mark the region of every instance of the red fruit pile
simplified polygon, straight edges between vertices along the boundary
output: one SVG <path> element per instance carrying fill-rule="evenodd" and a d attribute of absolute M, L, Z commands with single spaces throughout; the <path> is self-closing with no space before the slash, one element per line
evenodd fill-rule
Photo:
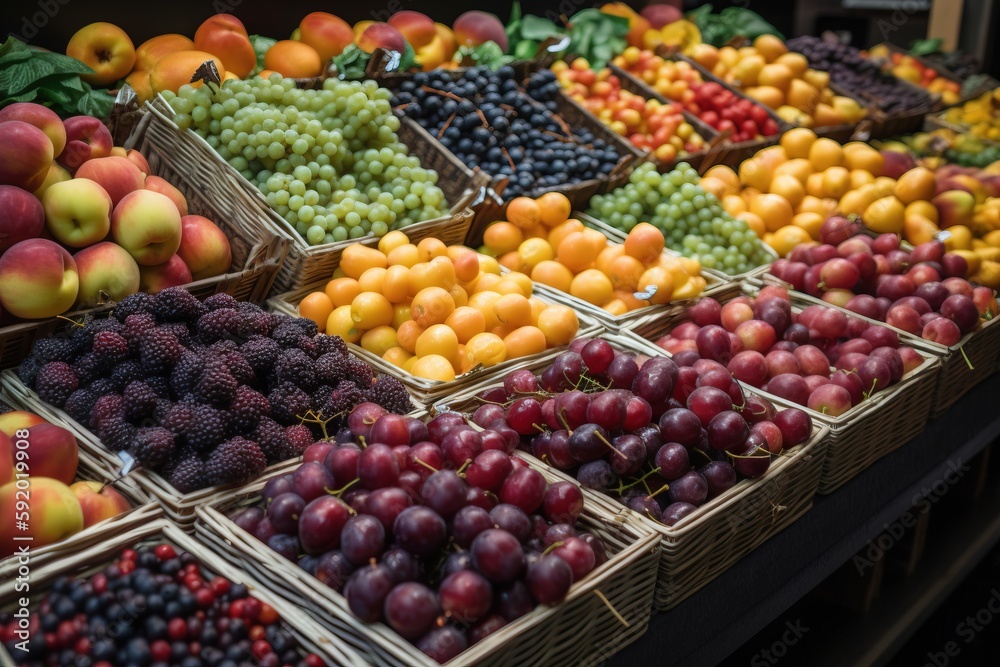
<path fill-rule="evenodd" d="M 779 129 L 776 122 L 763 107 L 746 98 L 742 97 L 713 81 L 691 85 L 694 92 L 694 101 L 687 104 L 686 109 L 697 116 L 704 122 L 720 132 L 729 132 L 729 140 L 735 142 L 748 141 L 777 134 Z"/>

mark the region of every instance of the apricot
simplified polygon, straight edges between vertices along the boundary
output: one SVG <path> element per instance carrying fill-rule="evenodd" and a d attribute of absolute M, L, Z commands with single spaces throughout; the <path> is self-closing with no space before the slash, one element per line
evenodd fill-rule
<path fill-rule="evenodd" d="M 342 253 L 340 261 L 340 267 L 344 272 L 346 276 L 357 279 L 370 267 L 379 267 L 386 268 L 388 264 L 386 256 L 377 250 L 356 243 L 348 246 Z"/>
<path fill-rule="evenodd" d="M 104 22 L 94 22 L 80 29 L 70 39 L 66 49 L 67 55 L 83 62 L 92 69 L 93 73 L 80 75 L 81 79 L 95 86 L 106 87 L 124 77 L 133 69 L 136 59 L 135 47 L 126 32 L 114 24 Z"/>
<path fill-rule="evenodd" d="M 541 261 L 531 271 L 531 279 L 536 282 L 568 293 L 573 277 L 573 273 L 566 267 L 558 262 L 551 260 Z"/>
<path fill-rule="evenodd" d="M 408 371 L 413 375 L 421 378 L 445 382 L 454 380 L 456 376 L 454 368 L 451 361 L 444 357 L 439 355 L 430 355 L 423 357 L 417 357 Z"/>
<path fill-rule="evenodd" d="M 186 36 L 179 34 L 171 33 L 156 36 L 142 43 L 136 50 L 136 58 L 134 69 L 148 72 L 162 57 L 178 51 L 195 50 L 194 42 Z"/>
<path fill-rule="evenodd" d="M 614 287 L 609 277 L 596 269 L 587 269 L 575 276 L 570 286 L 570 294 L 596 306 L 600 306 L 609 301 L 613 296 Z"/>
<path fill-rule="evenodd" d="M 300 303 L 298 308 L 299 316 L 313 320 L 319 328 L 320 334 L 325 331 L 326 323 L 334 309 L 334 305 L 330 298 L 323 292 L 315 292 L 306 296 Z"/>
<path fill-rule="evenodd" d="M 482 313 L 478 310 L 469 306 L 459 306 L 448 317 L 444 323 L 454 331 L 460 344 L 466 344 L 474 336 L 486 330 L 486 320 Z"/>
<path fill-rule="evenodd" d="M 133 70 L 125 79 L 125 82 L 134 90 L 140 105 L 153 98 L 153 91 L 150 83 L 149 72 L 142 70 Z"/>
<path fill-rule="evenodd" d="M 297 78 L 307 78 L 319 76 L 323 70 L 323 62 L 318 52 L 312 47 L 304 43 L 291 40 L 281 40 L 272 45 L 265 54 L 264 66 L 286 77 Z"/>
<path fill-rule="evenodd" d="M 208 52 L 196 50 L 188 50 L 171 53 L 161 58 L 150 71 L 149 80 L 153 92 L 157 93 L 169 90 L 176 93 L 183 85 L 189 84 L 195 87 L 200 87 L 204 84 L 200 79 L 192 84 L 191 80 L 196 71 L 207 61 L 212 60 L 221 78 L 225 76 L 226 69 L 221 59 Z"/>
<path fill-rule="evenodd" d="M 547 340 L 545 334 L 537 327 L 528 325 L 515 329 L 503 338 L 507 359 L 523 357 L 544 352 L 547 347 Z"/>
<path fill-rule="evenodd" d="M 306 15 L 299 24 L 299 37 L 300 41 L 314 48 L 324 63 L 340 53 L 348 46 L 354 42 L 355 35 L 350 25 L 338 16 L 325 12 L 313 12 Z"/>
<path fill-rule="evenodd" d="M 368 330 L 380 326 L 386 326 L 392 323 L 393 315 L 393 306 L 382 294 L 375 292 L 361 292 L 351 303 L 351 317 L 357 327 L 362 330 Z"/>
<path fill-rule="evenodd" d="M 486 246 L 497 256 L 516 250 L 524 239 L 523 234 L 520 228 L 510 222 L 502 221 L 491 224 L 484 232 L 483 241 Z"/>
<path fill-rule="evenodd" d="M 355 343 L 360 340 L 362 333 L 355 323 L 351 316 L 351 305 L 336 307 L 327 320 L 326 329 L 326 335 L 339 336 L 349 343 Z"/>
<path fill-rule="evenodd" d="M 450 360 L 455 359 L 457 355 L 459 341 L 455 332 L 445 324 L 435 324 L 425 329 L 416 340 L 415 347 L 415 354 L 419 357 L 423 357 L 436 354 Z"/>
<path fill-rule="evenodd" d="M 503 340 L 495 334 L 485 332 L 476 335 L 465 344 L 465 356 L 471 368 L 479 364 L 485 367 L 490 367 L 503 362 L 507 357 L 507 350 Z"/>
<path fill-rule="evenodd" d="M 228 71 L 240 78 L 246 77 L 256 65 L 256 54 L 245 27 L 239 19 L 229 14 L 218 14 L 205 20 L 196 31 L 194 39 L 194 49 L 214 54 L 220 58 Z"/>
<path fill-rule="evenodd" d="M 361 335 L 360 344 L 362 348 L 380 357 L 384 357 L 387 352 L 392 349 L 399 349 L 398 344 L 396 331 L 391 325 L 377 326 Z"/>
<path fill-rule="evenodd" d="M 628 234 L 623 245 L 624 253 L 645 265 L 655 261 L 659 258 L 664 248 L 665 243 L 663 233 L 656 227 L 646 222 L 640 222 Z"/>
<path fill-rule="evenodd" d="M 454 299 L 450 293 L 441 287 L 431 286 L 420 290 L 413 298 L 411 305 L 411 316 L 420 326 L 425 328 L 435 324 L 443 323 L 456 308 Z"/>

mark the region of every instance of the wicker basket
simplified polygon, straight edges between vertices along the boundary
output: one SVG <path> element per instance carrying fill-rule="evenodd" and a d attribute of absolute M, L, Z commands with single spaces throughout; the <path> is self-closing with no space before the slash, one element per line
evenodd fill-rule
<path fill-rule="evenodd" d="M 781 455 L 760 479 L 741 481 L 723 494 L 707 503 L 677 525 L 669 527 L 636 513 L 604 494 L 591 492 L 608 514 L 640 521 L 659 536 L 662 551 L 653 603 L 656 610 L 664 611 L 672 608 L 710 582 L 734 563 L 797 519 L 810 508 L 820 480 L 829 429 L 825 423 L 814 420 L 813 435 L 807 442 Z M 664 351 L 644 339 L 628 334 L 607 334 L 601 337 L 618 349 L 650 356 L 670 356 Z M 448 408 L 457 412 L 472 413 L 479 404 L 472 393 L 463 393 Z M 574 481 L 571 477 L 526 454 L 518 453 L 537 467 L 545 467 L 553 477 Z"/>
<path fill-rule="evenodd" d="M 124 147 L 138 149 L 146 157 L 152 174 L 162 177 L 179 189 L 186 199 L 191 213 L 205 216 L 215 222 L 229 239 L 232 252 L 232 265 L 229 273 L 189 283 L 184 288 L 202 299 L 217 293 L 227 293 L 240 300 L 260 302 L 265 299 L 286 250 L 286 243 L 268 230 L 264 217 L 244 192 L 229 187 L 217 166 L 201 159 L 189 149 L 187 137 L 165 129 L 151 113 L 140 113 L 129 118 L 134 124 Z M 67 319 L 78 319 L 86 314 L 104 312 L 111 309 L 110 305 L 69 312 L 62 317 L 16 323 L 0 328 L 0 369 L 14 367 L 29 354 L 36 340 L 56 333 L 67 325 Z"/>
<path fill-rule="evenodd" d="M 173 112 L 161 96 L 148 103 L 157 124 L 184 139 L 186 152 L 196 164 L 214 165 L 227 178 L 223 182 L 238 190 L 244 198 L 253 204 L 271 232 L 287 245 L 287 251 L 277 276 L 274 280 L 274 291 L 286 291 L 316 280 L 319 276 L 332 274 L 339 261 L 340 252 L 355 240 L 312 246 L 282 217 L 277 214 L 258 191 L 226 162 L 200 137 L 192 131 L 181 132 L 173 121 Z M 413 233 L 430 228 L 444 228 L 468 224 L 470 216 L 467 207 L 482 195 L 485 179 L 476 176 L 450 155 L 442 153 L 425 132 L 421 133 L 415 123 L 402 119 L 398 135 L 401 141 L 409 147 L 411 152 L 419 156 L 424 167 L 435 169 L 439 175 L 438 183 L 452 207 L 448 215 L 410 227 Z M 371 235 L 360 241 L 376 244 L 378 239 Z"/>
<path fill-rule="evenodd" d="M 647 630 L 659 554 L 656 537 L 638 520 L 606 513 L 589 491 L 584 490 L 585 506 L 579 523 L 602 539 L 609 553 L 609 560 L 572 588 L 565 602 L 551 608 L 541 606 L 461 653 L 446 665 L 469 667 L 518 667 L 531 664 L 543 664 L 557 667 L 596 666 L 643 634 Z M 348 641 L 377 665 L 397 667 L 435 667 L 435 663 L 382 623 L 365 624 L 352 615 L 342 595 L 317 583 L 316 578 L 291 564 L 229 520 L 223 512 L 258 499 L 257 489 L 236 492 L 200 508 L 196 532 L 200 538 L 241 568 L 247 569 L 291 600 L 308 603 L 319 623 Z M 551 482 L 558 478 L 544 468 L 539 468 Z"/>
<path fill-rule="evenodd" d="M 301 648 L 318 655 L 331 667 L 365 667 L 369 664 L 358 654 L 347 647 L 342 639 L 326 631 L 315 623 L 308 613 L 289 603 L 219 556 L 208 547 L 187 535 L 164 519 L 151 518 L 142 525 L 123 527 L 106 535 L 103 542 L 80 549 L 65 549 L 59 559 L 39 567 L 33 560 L 30 574 L 32 606 L 36 605 L 43 591 L 56 579 L 63 576 L 90 576 L 110 563 L 114 555 L 129 547 L 167 543 L 196 557 L 207 571 L 224 576 L 232 582 L 245 584 L 253 596 L 276 610 L 281 618 L 281 625 L 292 633 Z M 0 589 L 0 607 L 8 611 L 18 609 L 25 593 L 19 590 L 15 579 L 4 577 Z M 13 667 L 14 662 L 4 647 L 0 644 L 0 665 Z"/>
<path fill-rule="evenodd" d="M 81 449 L 117 477 L 117 472 L 123 469 L 125 464 L 118 454 L 107 449 L 95 434 L 85 426 L 78 423 L 62 410 L 41 401 L 35 393 L 23 384 L 13 371 L 8 370 L 0 374 L 0 389 L 5 399 L 12 405 L 39 415 L 48 421 L 59 424 L 71 431 L 77 438 Z M 169 519 L 189 530 L 195 519 L 195 508 L 209 498 L 230 487 L 209 487 L 187 494 L 182 494 L 172 486 L 160 474 L 144 469 L 139 469 L 128 472 L 126 479 L 160 505 Z M 271 466 L 266 470 L 284 472 L 297 465 L 297 460 L 291 459 Z"/>
<path fill-rule="evenodd" d="M 443 382 L 416 377 L 354 343 L 347 343 L 352 352 L 371 366 L 378 372 L 399 378 L 418 404 L 428 405 L 444 397 L 490 381 L 511 371 L 522 368 L 533 369 L 550 361 L 561 352 L 565 350 L 566 346 L 551 348 L 536 354 L 507 360 L 488 369 L 478 366 L 448 382 Z M 268 308 L 276 313 L 298 317 L 298 305 L 308 294 L 321 289 L 325 283 L 320 283 L 274 297 L 267 302 Z M 578 312 L 579 328 L 577 336 L 593 335 L 601 330 L 601 326 L 587 314 Z"/>
<path fill-rule="evenodd" d="M 921 365 L 904 376 L 899 383 L 882 391 L 837 417 L 831 417 L 790 402 L 758 389 L 752 391 L 768 398 L 778 405 L 797 407 L 807 412 L 815 422 L 829 425 L 828 446 L 818 493 L 829 494 L 880 458 L 904 445 L 923 431 L 927 421 L 940 364 L 939 360 L 916 340 L 904 335 L 903 341 L 918 350 L 926 358 Z M 678 313 L 674 318 L 639 323 L 626 334 L 640 340 L 654 340 L 672 329 L 686 318 L 686 313 Z M 742 294 L 753 295 L 756 289 L 749 285 L 734 285 L 724 294 L 714 296 L 722 303 Z M 792 298 L 793 311 L 798 311 L 813 302 L 801 299 L 797 293 Z"/>

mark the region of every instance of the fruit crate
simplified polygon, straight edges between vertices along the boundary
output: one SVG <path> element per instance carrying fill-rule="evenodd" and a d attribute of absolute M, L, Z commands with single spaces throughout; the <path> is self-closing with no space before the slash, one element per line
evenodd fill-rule
<path fill-rule="evenodd" d="M 7 370 L 0 374 L 0 390 L 7 401 L 21 409 L 37 414 L 47 421 L 58 424 L 71 431 L 77 438 L 81 452 L 85 452 L 115 477 L 129 480 L 153 501 L 161 505 L 166 516 L 175 523 L 190 530 L 195 518 L 195 508 L 227 487 L 207 487 L 194 492 L 183 494 L 169 484 L 167 480 L 156 472 L 143 469 L 130 470 L 124 477 L 118 473 L 127 465 L 117 452 L 109 451 L 88 427 L 77 422 L 65 412 L 40 400 L 37 395 L 23 383 L 13 370 Z M 293 468 L 297 463 L 296 458 L 271 465 L 267 470 L 284 472 Z"/>
<path fill-rule="evenodd" d="M 193 164 L 210 165 L 219 172 L 209 182 L 219 182 L 220 188 L 228 182 L 230 191 L 238 191 L 264 222 L 268 230 L 286 246 L 286 252 L 273 283 L 272 293 L 290 290 L 332 274 L 337 266 L 343 248 L 357 241 L 373 245 L 379 240 L 372 235 L 363 238 L 313 246 L 309 246 L 301 235 L 269 206 L 264 196 L 213 150 L 205 140 L 190 130 L 182 132 L 173 120 L 173 111 L 161 96 L 147 104 L 155 123 L 163 134 L 175 136 Z M 468 206 L 482 196 L 485 179 L 475 175 L 451 155 L 443 152 L 438 143 L 414 123 L 402 118 L 398 137 L 420 160 L 423 167 L 436 170 L 440 177 L 438 183 L 451 207 L 449 214 L 435 219 L 419 222 L 404 229 L 415 238 L 455 234 L 467 228 L 472 219 Z"/>
<path fill-rule="evenodd" d="M 936 378 L 935 387 L 929 408 L 930 418 L 935 419 L 941 416 L 975 386 L 990 377 L 1000 365 L 1000 326 L 997 318 L 982 322 L 979 329 L 964 335 L 956 345 L 947 346 L 924 339 L 885 323 L 869 319 L 843 309 L 851 315 L 887 327 L 900 335 L 901 340 L 909 341 L 912 347 L 941 359 L 941 366 Z M 831 305 L 812 296 L 796 292 L 796 297 L 806 304 Z M 769 274 L 764 277 L 767 282 L 785 283 Z"/>
<path fill-rule="evenodd" d="M 807 442 L 781 454 L 761 478 L 740 481 L 724 493 L 706 503 L 674 526 L 667 526 L 635 512 L 602 493 L 587 490 L 600 504 L 604 512 L 621 520 L 639 521 L 658 536 L 661 552 L 653 602 L 655 611 L 668 611 L 705 586 L 739 560 L 803 515 L 811 508 L 820 478 L 827 444 L 828 425 L 814 420 L 813 433 Z M 638 336 L 626 333 L 601 335 L 617 349 L 647 356 L 670 356 L 667 352 Z M 471 414 L 480 405 L 473 391 L 457 397 L 449 410 Z M 564 471 L 558 470 L 524 452 L 517 452 L 521 456 L 556 479 L 577 482 Z"/>
<path fill-rule="evenodd" d="M 312 620 L 308 613 L 272 592 L 269 588 L 257 582 L 243 570 L 235 568 L 210 548 L 185 533 L 165 519 L 153 518 L 142 525 L 125 527 L 108 533 L 103 542 L 80 549 L 64 549 L 59 559 L 39 566 L 33 560 L 30 574 L 31 585 L 30 602 L 33 610 L 43 593 L 59 578 L 73 576 L 91 576 L 110 564 L 116 555 L 127 548 L 167 544 L 192 554 L 198 559 L 205 571 L 224 576 L 233 583 L 241 583 L 247 586 L 251 595 L 276 610 L 281 618 L 280 624 L 292 634 L 301 649 L 319 655 L 329 667 L 366 667 L 367 663 L 359 654 L 347 647 L 342 639 L 326 631 Z M 24 607 L 22 603 L 29 595 L 19 587 L 16 579 L 4 577 L 0 590 L 0 609 L 12 612 Z M 14 667 L 15 663 L 4 645 L 0 643 L 0 666 Z M 129 622 L 130 617 L 118 621 Z"/>
<path fill-rule="evenodd" d="M 791 402 L 759 389 L 751 390 L 781 406 L 796 407 L 807 412 L 814 421 L 828 426 L 826 455 L 817 493 L 824 495 L 831 493 L 879 459 L 907 443 L 923 431 L 928 419 L 940 366 L 939 360 L 916 340 L 904 335 L 902 340 L 918 351 L 925 359 L 920 366 L 903 376 L 899 383 L 881 391 L 837 417 L 832 417 Z M 638 324 L 625 334 L 639 341 L 654 341 L 688 318 L 687 313 L 682 311 L 658 321 L 648 320 Z M 745 283 L 731 285 L 725 294 L 713 296 L 722 304 L 740 295 L 753 296 L 757 293 L 757 286 Z M 799 312 L 805 307 L 814 303 L 792 292 L 792 312 Z"/>
<path fill-rule="evenodd" d="M 921 56 L 916 56 L 911 54 L 904 48 L 890 42 L 883 42 L 867 49 L 869 52 L 878 47 L 885 47 L 891 54 L 898 53 L 905 55 L 920 63 L 923 67 L 931 69 L 937 73 L 937 76 L 959 84 L 960 89 L 958 105 L 968 100 L 978 96 L 990 89 L 987 85 L 980 86 L 969 91 L 962 91 L 963 80 L 961 78 L 937 63 Z M 869 55 L 869 59 L 875 59 Z"/>
<path fill-rule="evenodd" d="M 689 160 L 683 156 L 674 162 L 688 161 L 702 173 L 712 166 L 722 164 L 736 170 L 743 161 L 765 147 L 777 144 L 782 134 L 794 127 L 768 107 L 754 100 L 740 90 L 701 70 L 697 70 L 705 81 L 717 83 L 740 98 L 750 100 L 757 106 L 763 108 L 778 127 L 778 132 L 774 136 L 739 142 L 731 142 L 726 139 L 714 146 L 701 157 Z M 622 88 L 647 98 L 655 99 L 665 105 L 673 102 L 654 90 L 633 74 L 612 63 L 609 68 L 621 80 Z M 698 128 L 704 127 L 711 131 L 715 137 L 721 137 L 719 132 L 685 110 L 685 116 L 696 119 L 699 123 Z M 692 60 L 685 59 L 689 64 L 693 64 Z M 674 59 L 681 60 L 676 55 Z"/>
<path fill-rule="evenodd" d="M 286 243 L 268 230 L 263 216 L 245 192 L 229 187 L 216 166 L 199 158 L 188 146 L 185 137 L 164 130 L 150 114 L 139 114 L 124 145 L 139 150 L 147 159 L 152 174 L 164 178 L 181 191 L 187 200 L 190 213 L 203 215 L 217 224 L 229 240 L 232 252 L 232 264 L 229 273 L 187 284 L 183 287 L 202 299 L 217 293 L 227 293 L 240 300 L 260 303 L 265 299 L 286 250 Z M 28 355 L 35 340 L 51 335 L 65 327 L 70 319 L 78 319 L 87 314 L 109 311 L 113 303 L 99 307 L 75 310 L 58 317 L 32 321 L 22 321 L 0 328 L 0 369 L 14 367 Z"/>
<path fill-rule="evenodd" d="M 718 83 L 735 92 L 745 95 L 743 91 L 717 76 L 692 58 L 680 53 L 672 53 L 659 48 L 658 53 L 664 57 L 671 57 L 676 60 L 686 62 L 699 72 L 705 81 L 712 81 Z M 811 127 L 818 136 L 834 139 L 840 143 L 848 142 L 856 129 L 855 124 L 846 123 L 830 126 Z M 838 93 L 862 103 L 855 95 L 846 94 L 842 91 Z M 759 102 L 755 102 L 772 112 L 776 113 L 774 109 Z M 784 121 L 789 128 L 797 126 Z"/>
<path fill-rule="evenodd" d="M 704 276 L 713 278 L 722 284 L 740 281 L 761 276 L 769 270 L 771 264 L 779 258 L 778 254 L 769 246 L 761 241 L 764 248 L 770 257 L 772 261 L 743 273 L 733 274 L 727 274 L 717 269 L 701 268 Z M 585 213 L 574 211 L 573 216 L 580 220 L 586 225 L 598 230 L 605 234 L 610 239 L 622 243 L 626 237 L 627 233 Z M 673 254 L 680 255 L 668 246 L 667 250 Z"/>
<path fill-rule="evenodd" d="M 594 494 L 584 489 L 584 508 L 579 523 L 602 540 L 610 558 L 581 581 L 574 584 L 565 601 L 552 607 L 540 606 L 472 646 L 444 665 L 455 667 L 518 667 L 529 664 L 594 667 L 644 634 L 647 630 L 660 550 L 656 536 L 637 519 L 607 513 Z M 343 596 L 286 560 L 232 522 L 225 514 L 228 510 L 258 501 L 261 484 L 231 493 L 198 509 L 199 520 L 194 527 L 199 538 L 240 568 L 247 569 L 291 601 L 310 604 L 316 621 L 345 640 L 374 664 L 384 667 L 435 667 L 436 663 L 382 623 L 366 624 L 352 614 Z M 562 479 L 540 464 L 528 461 L 551 482 Z"/>
<path fill-rule="evenodd" d="M 536 354 L 507 360 L 489 368 L 478 366 L 448 382 L 444 382 L 416 377 L 356 344 L 348 342 L 348 346 L 353 353 L 370 365 L 378 372 L 399 378 L 418 404 L 429 405 L 441 398 L 480 384 L 488 382 L 513 370 L 537 367 L 548 362 L 566 348 L 566 346 L 551 348 Z M 310 293 L 324 288 L 325 281 L 271 298 L 267 303 L 268 309 L 276 313 L 298 317 L 298 304 Z M 602 329 L 601 325 L 587 314 L 578 311 L 579 329 L 577 335 L 590 335 Z M 546 293 L 544 300 L 559 303 Z"/>

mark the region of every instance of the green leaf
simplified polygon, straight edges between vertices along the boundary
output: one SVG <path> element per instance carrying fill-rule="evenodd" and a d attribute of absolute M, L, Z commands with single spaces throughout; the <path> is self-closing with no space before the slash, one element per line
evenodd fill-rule
<path fill-rule="evenodd" d="M 923 56 L 938 52 L 940 51 L 943 40 L 939 38 L 915 40 L 910 48 L 909 53 L 915 56 Z"/>
<path fill-rule="evenodd" d="M 533 58 L 536 54 L 540 43 L 533 40 L 523 40 L 518 42 L 517 42 L 513 50 L 513 55 L 518 59 L 528 59 Z"/>
<path fill-rule="evenodd" d="M 533 15 L 527 15 L 523 17 L 521 31 L 521 38 L 531 40 L 542 41 L 556 35 L 564 34 L 555 23 L 547 19 Z"/>
<path fill-rule="evenodd" d="M 66 90 L 58 86 L 46 87 L 41 86 L 37 89 L 40 95 L 55 106 L 66 106 L 72 104 L 74 97 Z"/>
<path fill-rule="evenodd" d="M 483 66 L 495 70 L 513 61 L 514 57 L 509 55 L 505 55 L 502 48 L 493 41 L 488 41 L 473 47 L 464 46 L 459 48 L 458 55 L 462 60 L 467 59 L 471 60 L 478 66 Z"/>
<path fill-rule="evenodd" d="M 259 70 L 264 68 L 264 58 L 267 50 L 278 41 L 275 39 L 255 34 L 249 36 L 250 41 L 254 48 L 256 59 L 256 66 Z"/>
<path fill-rule="evenodd" d="M 14 37 L 9 37 L 5 43 L 0 48 L 0 64 L 6 64 L 10 62 L 18 62 L 26 59 L 31 56 L 31 51 L 25 43 Z"/>
<path fill-rule="evenodd" d="M 109 116 L 114 104 L 114 98 L 110 95 L 103 91 L 95 90 L 90 90 L 77 100 L 76 107 L 76 113 L 81 114 L 88 115 L 100 118 L 105 118 Z"/>
<path fill-rule="evenodd" d="M 416 54 L 411 44 L 406 40 L 404 40 L 404 50 L 401 56 L 398 68 L 399 71 L 408 71 L 416 66 Z"/>
<path fill-rule="evenodd" d="M 740 35 L 752 39 L 764 34 L 773 34 L 784 40 L 783 35 L 772 25 L 755 12 L 751 10 L 739 7 L 727 7 L 719 14 L 726 22 L 736 30 L 735 36 Z"/>
<path fill-rule="evenodd" d="M 31 89 L 21 94 L 8 97 L 6 99 L 0 100 L 0 107 L 6 106 L 6 105 L 18 102 L 29 102 L 35 100 L 39 92 L 35 89 Z"/>
<path fill-rule="evenodd" d="M 31 57 L 32 61 L 39 63 L 44 63 L 56 70 L 61 72 L 81 74 L 90 74 L 94 71 L 83 62 L 74 58 L 53 52 L 37 50 L 33 52 Z"/>

